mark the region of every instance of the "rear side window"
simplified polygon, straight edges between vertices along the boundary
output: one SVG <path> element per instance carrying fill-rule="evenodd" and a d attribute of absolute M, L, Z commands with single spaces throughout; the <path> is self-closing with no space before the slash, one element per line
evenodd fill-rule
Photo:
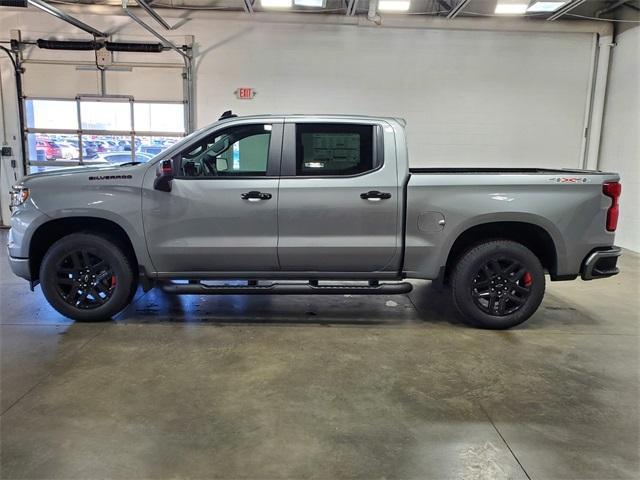
<path fill-rule="evenodd" d="M 369 125 L 339 124 L 296 124 L 296 175 L 303 176 L 333 176 L 352 175 L 374 170 L 373 126 Z"/>

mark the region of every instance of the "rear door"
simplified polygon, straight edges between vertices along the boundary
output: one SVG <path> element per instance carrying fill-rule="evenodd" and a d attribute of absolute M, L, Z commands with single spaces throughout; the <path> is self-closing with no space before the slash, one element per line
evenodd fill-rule
<path fill-rule="evenodd" d="M 393 129 L 381 123 L 316 120 L 288 120 L 285 125 L 278 209 L 278 253 L 281 269 L 285 271 L 350 272 L 394 271 L 399 268 L 399 235 L 401 231 L 399 212 L 401 191 L 398 186 Z"/>
<path fill-rule="evenodd" d="M 169 273 L 182 272 L 227 272 L 278 271 L 277 244 L 277 221 L 278 181 L 283 125 L 281 120 L 255 121 L 245 122 L 220 128 L 203 139 L 188 145 L 173 158 L 175 174 L 171 192 L 153 190 L 154 173 L 152 168 L 146 175 L 143 199 L 143 218 L 149 253 L 157 271 Z"/>

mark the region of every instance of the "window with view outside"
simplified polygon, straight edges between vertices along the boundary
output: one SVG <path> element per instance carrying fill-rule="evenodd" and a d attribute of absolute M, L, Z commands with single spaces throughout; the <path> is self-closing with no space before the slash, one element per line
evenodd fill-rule
<path fill-rule="evenodd" d="M 171 104 L 159 103 L 147 103 L 142 102 L 138 103 L 134 103 L 134 127 L 136 131 L 149 132 L 153 131 L 158 132 L 175 132 L 182 133 L 185 131 L 184 120 L 184 105 L 175 103 Z"/>
<path fill-rule="evenodd" d="M 303 176 L 324 175 L 333 175 L 333 176 L 358 174 L 373 169 L 373 127 L 365 125 L 341 124 L 297 124 L 296 129 L 296 173 Z"/>
<path fill-rule="evenodd" d="M 65 167 L 82 165 L 93 166 L 132 162 L 146 162 L 172 145 L 185 135 L 184 118 L 184 104 L 179 103 L 112 101 L 97 101 L 82 99 L 65 100 L 37 99 L 27 98 L 25 102 L 29 172 L 34 173 Z M 133 130 L 141 133 L 131 137 L 133 104 Z"/>
<path fill-rule="evenodd" d="M 255 124 L 231 128 L 215 135 L 182 153 L 181 158 L 180 172 L 182 177 L 205 177 L 262 176 L 266 175 L 272 125 Z"/>
<path fill-rule="evenodd" d="M 132 127 L 131 109 L 130 102 L 112 102 L 92 101 L 80 100 L 80 116 L 82 128 L 88 130 L 102 130 L 125 131 L 131 131 Z"/>

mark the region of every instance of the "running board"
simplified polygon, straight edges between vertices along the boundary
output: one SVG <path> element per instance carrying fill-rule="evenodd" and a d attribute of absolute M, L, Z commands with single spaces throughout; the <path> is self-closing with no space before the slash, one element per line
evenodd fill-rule
<path fill-rule="evenodd" d="M 166 293 L 175 294 L 220 295 L 268 295 L 272 294 L 297 295 L 334 295 L 351 294 L 355 295 L 404 294 L 410 292 L 413 287 L 411 283 L 405 282 L 391 283 L 357 286 L 359 285 L 328 285 L 300 284 L 281 284 L 275 283 L 267 285 L 249 285 L 245 286 L 229 285 L 216 285 L 210 286 L 199 283 L 195 284 L 186 284 L 166 283 L 161 285 L 161 289 Z"/>

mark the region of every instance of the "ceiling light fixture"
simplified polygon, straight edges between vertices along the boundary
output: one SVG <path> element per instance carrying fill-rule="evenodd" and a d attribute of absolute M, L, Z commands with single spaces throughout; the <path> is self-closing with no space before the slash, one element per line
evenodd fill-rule
<path fill-rule="evenodd" d="M 514 15 L 523 14 L 527 11 L 528 5 L 527 3 L 510 3 L 502 2 L 497 4 L 495 10 L 495 14 Z"/>
<path fill-rule="evenodd" d="M 533 0 L 527 9 L 527 12 L 553 12 L 557 10 L 568 2 L 568 0 L 562 1 L 541 1 Z"/>
<path fill-rule="evenodd" d="M 397 12 L 404 12 L 409 10 L 410 6 L 410 0 L 379 0 L 378 7 L 378 11 Z"/>
<path fill-rule="evenodd" d="M 261 6 L 265 8 L 291 8 L 292 6 L 292 0 L 261 0 Z"/>

